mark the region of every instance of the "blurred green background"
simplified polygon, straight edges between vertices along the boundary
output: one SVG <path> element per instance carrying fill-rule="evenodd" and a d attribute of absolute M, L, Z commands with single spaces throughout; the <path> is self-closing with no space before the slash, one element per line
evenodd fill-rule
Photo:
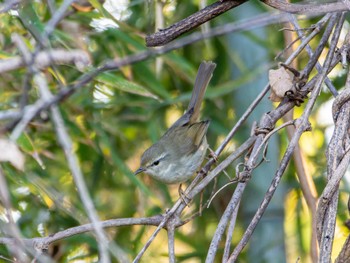
<path fill-rule="evenodd" d="M 282 23 L 246 32 L 230 34 L 197 42 L 164 55 L 124 67 L 117 71 L 103 73 L 62 103 L 59 107 L 72 140 L 89 190 L 101 219 L 151 216 L 162 213 L 178 199 L 177 186 L 167 186 L 151 179 L 146 175 L 134 176 L 142 152 L 159 138 L 166 130 L 186 109 L 198 67 L 202 60 L 212 60 L 218 64 L 206 95 L 202 117 L 211 120 L 208 135 L 209 147 L 216 149 L 241 115 L 267 83 L 268 69 L 277 67 L 276 55 L 286 47 Z M 147 1 L 133 0 L 106 1 L 103 6 L 97 0 L 90 0 L 94 7 L 86 13 L 71 7 L 50 38 L 50 49 L 82 49 L 90 55 L 91 65 L 83 71 L 73 65 L 58 65 L 43 70 L 54 95 L 63 87 L 73 83 L 84 73 L 111 59 L 118 59 L 146 50 L 144 37 L 160 27 L 162 18 L 166 27 L 197 11 L 201 1 Z M 9 185 L 14 216 L 23 236 L 29 238 L 47 235 L 88 222 L 87 217 L 74 184 L 63 152 L 58 143 L 48 112 L 44 112 L 30 123 L 17 142 L 26 157 L 25 172 L 19 172 L 7 163 L 2 165 Z M 299 256 L 303 262 L 310 262 L 310 215 L 302 195 L 292 162 L 269 208 L 253 236 L 251 242 L 241 255 L 239 262 L 295 262 Z M 33 36 L 38 36 L 62 1 L 27 1 L 18 10 L 0 14 L 0 55 L 2 60 L 21 55 L 11 40 L 11 34 L 17 33 L 25 38 L 27 46 L 32 52 L 38 44 Z M 203 262 L 218 222 L 236 186 L 231 184 L 218 194 L 209 208 L 204 210 L 202 215 L 176 231 L 176 254 L 178 262 Z M 319 194 L 325 184 L 324 175 L 326 171 L 325 149 L 332 127 L 329 91 L 323 90 L 311 119 L 313 131 L 302 136 L 301 146 L 308 170 L 314 180 Z M 255 171 L 242 201 L 232 245 L 237 243 L 261 201 L 289 141 L 283 129 L 279 134 L 274 136 L 269 145 L 267 158 L 271 162 L 264 163 Z M 97 262 L 97 245 L 92 234 L 83 234 L 54 243 L 49 252 L 57 262 Z M 135 257 L 155 228 L 148 226 L 108 228 L 107 234 L 131 259 Z M 18 108 L 27 71 L 26 67 L 0 75 L 0 110 Z M 257 1 L 251 1 L 211 21 L 207 26 L 212 27 L 253 17 L 260 13 L 272 11 Z M 274 106 L 266 97 L 231 142 L 219 159 L 223 159 L 248 137 L 253 123 Z M 335 255 L 348 232 L 343 225 L 348 216 L 346 206 L 349 185 L 347 180 L 342 184 L 335 245 Z M 163 230 L 143 257 L 142 262 L 167 262 L 167 234 Z M 337 89 L 342 88 L 345 74 L 340 68 L 332 77 Z M 184 219 L 199 210 L 199 197 L 190 208 L 185 210 Z M 29 95 L 29 103 L 34 103 L 39 97 L 37 87 L 32 86 Z M 299 70 L 306 64 L 308 56 L 302 52 L 297 61 Z M 4 209 L 0 206 L 0 216 L 3 233 L 6 226 Z M 218 177 L 218 188 L 230 180 L 223 174 Z M 227 169 L 227 174 L 234 179 L 236 162 Z M 213 184 L 204 191 L 204 200 L 209 199 Z M 319 20 L 302 21 L 301 27 L 308 27 Z M 5 246 L 0 246 L 0 255 L 10 257 Z M 216 261 L 221 262 L 224 243 L 223 240 Z M 301 115 L 302 106 L 295 111 L 296 116 Z M 1 126 L 6 127 L 10 122 L 2 121 Z M 311 43 L 316 47 L 319 36 Z"/>

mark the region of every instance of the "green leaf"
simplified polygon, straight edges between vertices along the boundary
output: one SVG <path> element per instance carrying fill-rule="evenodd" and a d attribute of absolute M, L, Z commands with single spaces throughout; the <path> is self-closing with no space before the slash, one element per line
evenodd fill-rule
<path fill-rule="evenodd" d="M 42 40 L 42 34 L 44 31 L 44 25 L 41 21 L 41 20 L 37 14 L 36 10 L 35 10 L 32 2 L 30 1 L 24 1 L 22 5 L 21 3 L 19 10 L 18 8 L 19 15 L 19 19 L 23 24 L 31 33 L 35 38 L 40 40 L 41 42 Z"/>
<path fill-rule="evenodd" d="M 110 154 L 111 160 L 116 167 L 117 167 L 121 174 L 126 175 L 131 182 L 149 196 L 152 196 L 152 193 L 140 179 L 136 176 L 134 174 L 126 165 L 119 155 L 115 148 L 113 147 L 108 147 L 110 151 Z M 108 136 L 104 130 L 99 126 L 95 125 L 93 125 L 95 130 L 98 132 L 100 142 L 106 145 L 110 146 L 110 141 Z"/>
<path fill-rule="evenodd" d="M 95 79 L 99 82 L 111 88 L 117 89 L 121 91 L 139 95 L 141 96 L 148 97 L 156 99 L 160 99 L 156 95 L 150 92 L 146 89 L 140 85 L 125 79 L 112 73 L 110 73 L 106 72 L 101 74 Z"/>
<path fill-rule="evenodd" d="M 171 98 L 170 94 L 166 91 L 164 87 L 155 76 L 153 72 L 149 69 L 149 65 L 148 64 L 143 62 L 144 63 L 139 63 L 134 65 L 134 73 L 142 82 L 146 83 L 150 90 L 164 99 L 171 99 Z"/>
<path fill-rule="evenodd" d="M 22 133 L 20 137 L 16 141 L 19 146 L 20 146 L 22 150 L 28 153 L 33 153 L 35 151 L 35 147 L 33 142 L 27 133 Z"/>

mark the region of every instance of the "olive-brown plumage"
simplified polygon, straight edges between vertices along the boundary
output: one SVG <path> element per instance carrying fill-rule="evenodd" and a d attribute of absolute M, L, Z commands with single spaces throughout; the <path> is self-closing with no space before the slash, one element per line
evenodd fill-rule
<path fill-rule="evenodd" d="M 207 131 L 210 121 L 199 121 L 200 109 L 206 89 L 214 71 L 216 64 L 212 62 L 202 62 L 199 68 L 189 105 L 186 111 L 165 133 L 159 140 L 144 152 L 141 158 L 141 163 L 140 167 L 134 174 L 145 172 L 155 179 L 164 183 L 170 184 L 177 183 L 181 183 L 188 180 L 194 173 L 202 162 L 206 153 L 208 146 L 206 138 Z"/>

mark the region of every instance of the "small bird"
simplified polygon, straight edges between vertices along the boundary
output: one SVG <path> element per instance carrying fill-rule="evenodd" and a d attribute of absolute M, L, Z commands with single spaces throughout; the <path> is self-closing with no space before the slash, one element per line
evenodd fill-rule
<path fill-rule="evenodd" d="M 204 158 L 208 147 L 206 135 L 210 120 L 199 121 L 199 117 L 200 109 L 206 89 L 214 71 L 216 64 L 212 62 L 204 62 L 200 64 L 191 98 L 187 110 L 165 133 L 159 140 L 145 151 L 142 156 L 140 168 L 135 171 L 135 175 L 144 172 L 153 178 L 161 182 L 168 184 L 173 184 L 182 183 L 188 180 L 194 173 L 198 169 Z"/>

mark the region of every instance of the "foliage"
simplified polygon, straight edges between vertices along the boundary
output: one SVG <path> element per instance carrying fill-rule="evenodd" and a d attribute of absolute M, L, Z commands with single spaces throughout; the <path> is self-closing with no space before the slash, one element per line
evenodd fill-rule
<path fill-rule="evenodd" d="M 178 199 L 177 186 L 166 186 L 151 179 L 146 175 L 134 176 L 133 172 L 137 169 L 141 153 L 161 136 L 171 124 L 186 108 L 192 89 L 198 66 L 202 60 L 213 60 L 218 64 L 207 93 L 202 116 L 211 120 L 208 138 L 211 148 L 215 150 L 240 116 L 237 115 L 245 104 L 233 100 L 237 91 L 242 91 L 245 86 L 266 78 L 268 69 L 276 66 L 275 55 L 285 48 L 283 31 L 276 31 L 284 26 L 280 24 L 264 28 L 267 39 L 252 31 L 240 34 L 237 39 L 244 38 L 253 42 L 257 49 L 263 49 L 267 56 L 252 67 L 247 66 L 244 56 L 236 51 L 229 41 L 229 36 L 215 37 L 191 44 L 164 55 L 126 66 L 114 71 L 103 72 L 58 105 L 89 191 L 100 219 L 146 217 L 162 213 Z M 35 53 L 42 43 L 46 49 L 83 50 L 92 62 L 84 68 L 68 63 L 52 65 L 42 70 L 53 95 L 75 83 L 86 73 L 92 71 L 109 60 L 122 58 L 146 50 L 144 36 L 155 31 L 155 1 L 126 1 L 126 6 L 119 17 L 95 0 L 90 2 L 94 8 L 88 12 L 82 12 L 70 7 L 47 41 L 41 38 L 47 23 L 64 1 L 49 1 L 56 11 L 42 1 L 28 1 L 20 5 L 18 10 L 0 14 L 0 23 L 2 30 L 0 37 L 1 61 L 23 55 L 12 40 L 14 34 L 20 35 L 28 50 Z M 64 153 L 57 138 L 50 111 L 44 110 L 31 121 L 16 142 L 26 157 L 25 170 L 21 172 L 8 163 L 1 164 L 10 194 L 13 215 L 23 237 L 28 238 L 47 236 L 62 230 L 90 222 L 80 198 Z M 234 185 L 230 185 L 215 197 L 210 207 L 203 210 L 203 214 L 176 232 L 176 255 L 179 262 L 202 262 L 205 258 L 213 233 L 234 189 Z M 277 211 L 284 221 L 285 241 L 288 262 L 295 262 L 297 255 L 307 259 L 309 253 L 310 223 L 307 217 L 307 209 L 295 175 L 295 168 L 292 162 L 284 178 L 285 200 L 277 200 L 284 205 L 284 211 Z M 317 116 L 333 97 L 324 89 L 312 116 L 313 131 L 301 139 L 301 147 L 319 194 L 325 185 L 324 174 L 326 170 L 325 150 L 327 144 L 326 132 L 331 123 L 320 123 L 323 117 Z M 0 109 L 4 111 L 34 103 L 39 97 L 39 89 L 32 79 L 30 67 L 23 67 L 1 74 Z M 91 232 L 59 241 L 49 248 L 48 254 L 57 262 L 93 262 L 97 261 L 98 245 Z M 140 225 L 112 228 L 107 229 L 108 236 L 132 259 L 136 256 L 153 231 L 153 227 Z M 163 6 L 165 25 L 171 25 L 198 10 L 198 1 L 164 1 Z M 151 246 L 143 258 L 144 262 L 162 262 L 168 259 L 165 231 Z M 248 124 L 233 140 L 220 158 L 228 156 L 239 143 L 249 136 Z M 341 187 L 339 225 L 346 220 L 345 199 L 349 186 L 346 181 Z M 10 120 L 1 120 L 3 138 L 9 137 L 17 123 Z M 277 155 L 283 153 L 288 142 L 286 133 L 282 131 L 276 141 Z M 238 218 L 237 233 L 244 233 L 248 215 L 241 213 Z M 225 23 L 233 19 L 232 15 L 225 14 L 210 22 L 211 27 Z M 339 90 L 344 84 L 343 70 L 338 70 L 333 82 Z M 198 197 L 185 213 L 185 218 L 193 214 L 200 208 L 200 201 Z M 6 207 L 0 207 L 1 217 L 1 232 L 6 236 Z M 306 53 L 299 56 L 297 68 L 303 68 L 308 61 Z M 267 11 L 261 3 L 256 2 L 250 5 L 251 10 Z M 216 190 L 230 180 L 223 174 L 218 179 Z M 4 246 L 0 246 L 0 255 L 10 258 L 12 253 Z M 208 200 L 214 186 L 210 184 L 203 194 L 203 200 Z M 235 168 L 232 164 L 226 171 L 232 179 L 235 173 Z M 113 26 L 102 28 L 103 19 L 108 19 Z M 317 19 L 303 22 L 304 28 L 318 21 Z M 248 262 L 249 258 L 244 251 L 240 262 Z M 234 66 L 238 71 L 237 77 L 233 79 L 231 70 Z M 263 196 L 256 195 L 256 208 Z M 321 38 L 317 36 L 312 42 L 315 46 Z M 232 243 L 236 244 L 240 237 L 234 236 Z M 269 111 L 268 105 L 259 114 Z M 223 253 L 224 242 L 218 252 Z M 295 112 L 302 112 L 303 106 Z"/>

